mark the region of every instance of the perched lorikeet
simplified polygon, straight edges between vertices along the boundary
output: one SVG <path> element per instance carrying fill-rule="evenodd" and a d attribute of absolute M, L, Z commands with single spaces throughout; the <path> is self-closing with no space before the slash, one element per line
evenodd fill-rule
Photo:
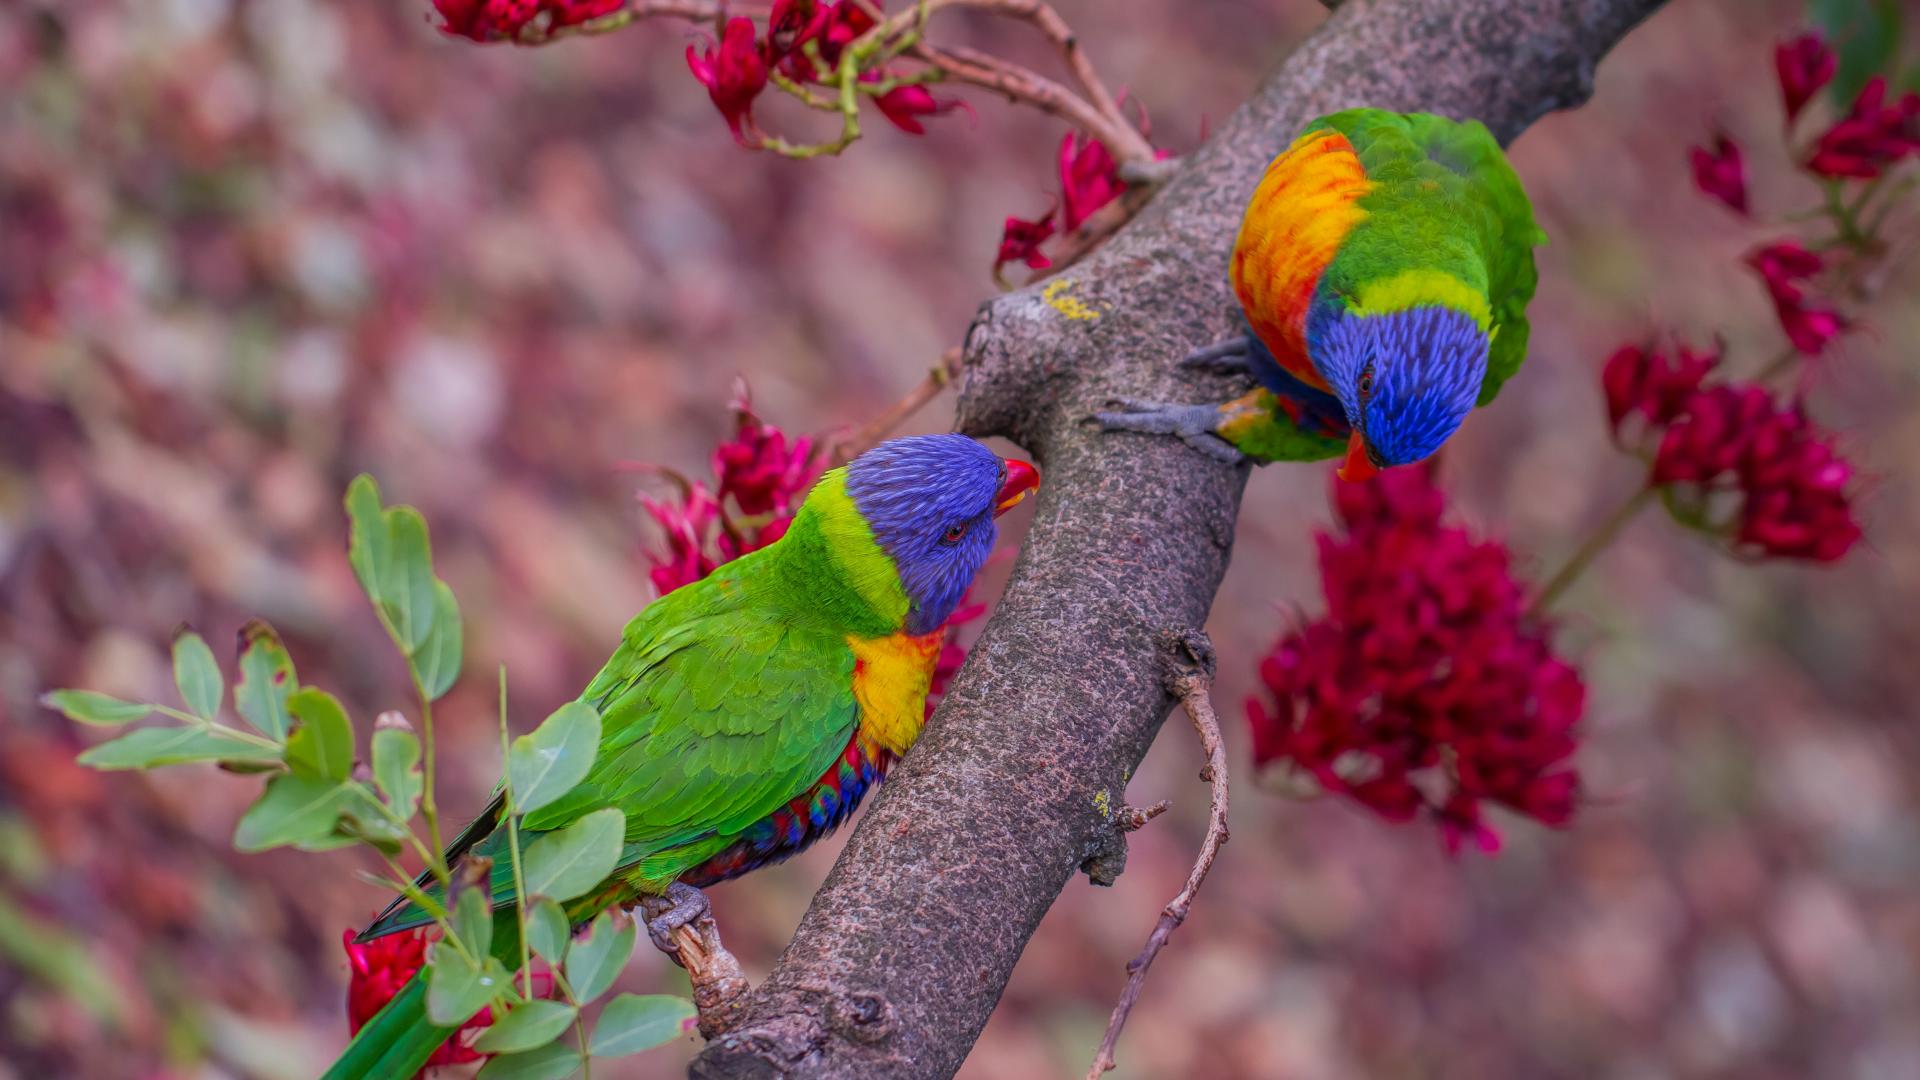
<path fill-rule="evenodd" d="M 592 810 L 615 806 L 626 814 L 625 850 L 614 875 L 567 911 L 578 924 L 604 908 L 650 895 L 670 897 L 675 908 L 648 925 L 656 943 L 706 910 L 699 888 L 788 857 L 835 829 L 918 736 L 946 622 L 996 543 L 996 519 L 1038 486 L 1038 471 L 1024 462 L 1001 459 L 970 438 L 951 434 L 892 439 L 827 473 L 813 488 L 782 538 L 654 601 L 626 627 L 620 647 L 580 697 L 603 714 L 602 738 L 594 766 L 572 793 L 524 817 L 521 838 L 566 826 Z M 450 1033 L 425 1017 L 423 980 L 417 977 L 359 1035 L 327 1076 L 410 1076 Z M 513 904 L 514 876 L 498 799 L 449 846 L 451 864 L 470 854 L 492 857 L 491 894 L 496 908 Z M 364 933 L 362 941 L 429 922 L 417 907 L 399 899 Z M 496 937 L 496 955 L 517 960 L 517 936 L 507 949 Z"/>
<path fill-rule="evenodd" d="M 1342 475 L 1358 479 L 1376 468 L 1411 463 L 1433 454 L 1475 406 L 1488 403 L 1524 360 L 1529 329 L 1524 312 L 1537 284 L 1532 248 L 1544 241 L 1523 188 L 1497 142 L 1480 122 L 1355 108 L 1316 119 L 1267 169 L 1246 210 L 1231 259 L 1230 278 L 1251 329 L 1246 336 L 1190 353 L 1186 365 L 1250 373 L 1259 385 L 1248 394 L 1219 406 L 1121 402 L 1122 410 L 1098 415 L 1107 427 L 1175 436 L 1222 460 L 1314 460 L 1348 454 Z"/>

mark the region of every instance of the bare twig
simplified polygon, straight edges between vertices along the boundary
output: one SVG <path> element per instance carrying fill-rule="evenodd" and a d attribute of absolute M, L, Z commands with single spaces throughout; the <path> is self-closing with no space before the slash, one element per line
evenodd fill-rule
<path fill-rule="evenodd" d="M 953 347 L 943 353 L 940 362 L 929 369 L 924 379 L 900 399 L 863 427 L 834 443 L 832 456 L 836 462 L 843 463 L 881 441 L 909 417 L 936 397 L 952 383 L 958 372 L 962 355 L 960 347 Z"/>
<path fill-rule="evenodd" d="M 1112 1014 L 1104 1037 L 1087 1074 L 1087 1080 L 1097 1080 L 1115 1065 L 1114 1052 L 1117 1040 L 1140 994 L 1149 967 L 1174 930 L 1185 920 L 1199 889 L 1210 870 L 1221 845 L 1229 838 L 1227 817 L 1229 806 L 1227 762 L 1218 720 L 1210 700 L 1211 676 L 1203 663 L 1183 670 L 1171 680 L 1170 686 L 1200 738 L 1207 760 L 1199 775 L 1211 785 L 1208 828 L 1199 853 L 1182 891 L 1165 906 L 1141 952 L 1127 966 L 1129 978 Z"/>
<path fill-rule="evenodd" d="M 1161 800 L 1144 808 L 1124 804 L 1115 816 L 1115 826 L 1124 832 L 1134 832 L 1145 826 L 1146 823 L 1166 812 L 1172 804 L 1167 800 Z"/>
<path fill-rule="evenodd" d="M 1134 144 L 1145 145 L 1144 138 L 1125 120 L 1111 118 L 1063 85 L 991 55 L 964 46 L 943 46 L 921 41 L 904 54 L 943 71 L 950 80 L 984 88 L 1062 118 L 1105 144 L 1119 159 L 1123 154 L 1132 156 Z"/>

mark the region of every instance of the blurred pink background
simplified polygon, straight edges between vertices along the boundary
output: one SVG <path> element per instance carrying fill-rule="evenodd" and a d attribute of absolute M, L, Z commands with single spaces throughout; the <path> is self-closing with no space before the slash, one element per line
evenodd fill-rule
<path fill-rule="evenodd" d="M 355 878 L 356 853 L 235 855 L 228 839 L 259 781 L 195 767 L 107 776 L 71 763 L 93 738 L 34 704 L 43 688 L 71 684 L 172 701 L 165 647 L 174 624 L 189 620 L 220 649 L 250 614 L 286 633 L 303 677 L 345 697 L 363 728 L 380 708 L 411 708 L 401 668 L 347 570 L 339 492 L 362 469 L 423 511 L 467 619 L 466 679 L 442 707 L 443 805 L 455 817 L 478 809 L 498 771 L 488 672 L 507 664 L 519 729 L 576 693 L 650 594 L 639 546 L 653 541 L 617 461 L 646 459 L 698 474 L 726 427 L 729 381 L 744 373 L 766 418 L 798 434 L 865 422 L 958 341 L 983 296 L 1002 218 L 1046 209 L 1060 124 L 979 95 L 914 139 L 879 122 L 841 158 L 802 164 L 737 149 L 681 57 L 692 32 L 676 22 L 535 50 L 475 46 L 434 32 L 425 0 L 354 4 L 279 0 L 27 0 L 0 16 L 0 1060 L 0 1077 L 311 1077 L 345 1040 L 343 928 L 362 924 L 385 898 Z M 1835 568 L 1737 564 L 1653 515 L 1638 522 L 1569 598 L 1561 641 L 1592 686 L 1582 765 L 1592 802 L 1565 834 L 1506 819 L 1502 855 L 1448 858 L 1431 828 L 1393 827 L 1351 806 L 1264 794 L 1249 767 L 1240 710 L 1259 656 L 1294 612 L 1320 610 L 1311 534 L 1328 520 L 1322 468 L 1276 465 L 1252 479 L 1232 569 L 1212 615 L 1237 778 L 1232 844 L 1153 976 L 1119 1048 L 1124 1077 L 1909 1077 L 1920 1075 L 1920 716 L 1920 520 L 1916 273 L 1899 263 L 1861 332 L 1821 363 L 1811 405 L 1871 474 L 1866 544 Z M 1796 3 L 1690 0 L 1655 17 L 1602 66 L 1591 105 L 1544 119 L 1512 151 L 1547 232 L 1531 364 L 1450 449 L 1445 475 L 1466 520 L 1508 541 L 1536 571 L 1556 563 L 1639 476 L 1608 444 L 1596 372 L 1608 350 L 1658 327 L 1727 342 L 1750 365 L 1779 340 L 1759 284 L 1737 257 L 1764 235 L 1691 192 L 1684 150 L 1722 124 L 1747 146 L 1759 207 L 1784 212 L 1815 197 L 1783 160 L 1770 47 L 1799 17 Z M 1135 836 L 1127 873 L 1110 892 L 1075 879 L 1034 939 L 963 1077 L 1053 1077 L 1083 1072 L 1132 956 L 1187 869 L 1206 817 L 1197 746 L 1175 722 L 1132 782 L 1132 802 L 1172 798 L 1174 811 Z M 1103 74 L 1149 108 L 1158 145 L 1188 150 L 1325 16 L 1316 0 L 1060 2 Z M 833 843 L 712 894 L 728 942 L 755 977 L 769 968 L 839 847 Z M 1020 25 L 955 17 L 941 34 L 1044 66 L 1048 55 Z M 692 1040 L 595 1069 L 596 1077 L 676 1076 L 698 1048 Z M 681 973 L 643 948 L 620 987 L 683 992 Z M 943 397 L 911 423 L 942 430 L 952 411 Z M 775 106 L 768 127 L 815 120 Z"/>

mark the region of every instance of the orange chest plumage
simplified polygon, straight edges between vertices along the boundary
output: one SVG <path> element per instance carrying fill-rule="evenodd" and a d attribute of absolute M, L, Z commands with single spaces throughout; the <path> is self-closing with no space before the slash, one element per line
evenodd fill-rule
<path fill-rule="evenodd" d="M 945 640 L 945 628 L 918 637 L 900 634 L 879 638 L 848 637 L 849 645 L 855 655 L 852 688 L 858 710 L 859 736 L 896 755 L 904 753 L 917 739 L 925 719 L 925 702 L 937 661 Z"/>
<path fill-rule="evenodd" d="M 1306 335 L 1307 315 L 1322 276 L 1350 231 L 1366 216 L 1357 203 L 1372 187 L 1350 142 L 1335 130 L 1316 130 L 1302 135 L 1268 167 L 1249 204 L 1233 252 L 1229 277 L 1254 333 L 1288 372 L 1320 390 L 1329 388 L 1308 357 Z"/>

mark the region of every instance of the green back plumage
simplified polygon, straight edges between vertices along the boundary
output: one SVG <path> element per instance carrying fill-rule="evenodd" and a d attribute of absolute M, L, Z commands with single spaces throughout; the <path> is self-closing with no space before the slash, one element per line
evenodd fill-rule
<path fill-rule="evenodd" d="M 1308 128 L 1337 130 L 1351 143 L 1374 189 L 1358 202 L 1368 215 L 1352 230 L 1327 268 L 1320 287 L 1342 296 L 1357 296 L 1365 285 L 1414 269 L 1434 270 L 1455 277 L 1485 298 L 1492 337 L 1487 373 L 1479 403 L 1489 402 L 1525 359 L 1529 327 L 1524 312 L 1538 281 L 1531 249 L 1547 239 L 1534 222 L 1530 202 L 1499 144 L 1478 120 L 1460 122 L 1429 114 L 1401 114 L 1375 109 L 1355 109 L 1325 116 Z"/>
<path fill-rule="evenodd" d="M 655 600 L 626 626 L 619 648 L 579 697 L 602 714 L 602 738 L 594 765 L 583 782 L 565 797 L 526 816 L 521 829 L 522 851 L 542 833 L 563 828 L 595 809 L 612 806 L 625 812 L 627 845 L 615 875 L 627 891 L 655 892 L 723 847 L 739 833 L 808 789 L 844 751 L 859 719 L 852 680 L 855 658 L 847 639 L 898 633 L 908 606 L 898 573 L 846 493 L 843 469 L 824 476 L 781 540 Z M 494 859 L 490 885 L 496 906 L 513 903 L 514 879 L 505 831 L 496 829 L 501 800 L 497 799 L 451 846 L 450 855 L 469 851 Z M 409 903 L 397 903 L 367 930 L 366 937 L 424 924 L 427 916 Z"/>

